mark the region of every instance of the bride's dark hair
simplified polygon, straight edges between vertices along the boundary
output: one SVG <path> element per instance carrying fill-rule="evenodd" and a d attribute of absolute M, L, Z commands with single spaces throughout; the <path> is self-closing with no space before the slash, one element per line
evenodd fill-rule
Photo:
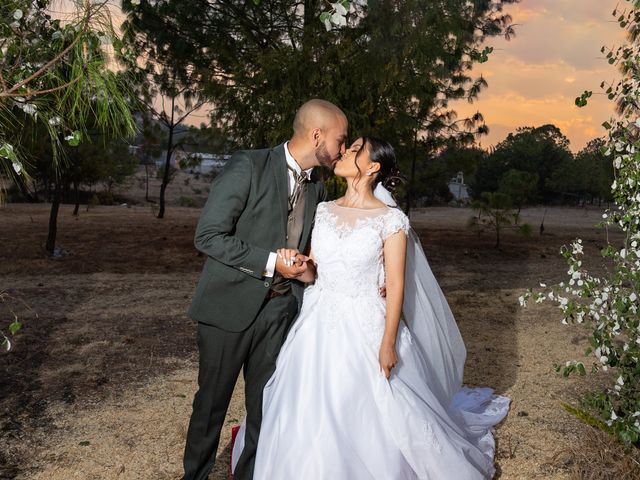
<path fill-rule="evenodd" d="M 370 136 L 362 136 L 362 146 L 357 155 L 359 155 L 368 145 L 369 156 L 371 161 L 380 164 L 380 169 L 377 174 L 373 187 L 380 183 L 392 193 L 398 185 L 403 182 L 403 177 L 397 166 L 396 154 L 392 145 L 384 140 Z"/>

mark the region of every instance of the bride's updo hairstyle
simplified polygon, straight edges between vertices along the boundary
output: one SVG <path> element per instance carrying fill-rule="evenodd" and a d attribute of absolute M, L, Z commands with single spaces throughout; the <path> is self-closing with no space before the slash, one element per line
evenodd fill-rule
<path fill-rule="evenodd" d="M 396 187 L 402 183 L 403 178 L 401 173 L 397 166 L 396 154 L 394 148 L 387 142 L 379 138 L 368 136 L 362 136 L 362 146 L 357 155 L 358 155 L 367 148 L 369 153 L 370 161 L 380 164 L 380 169 L 377 173 L 375 180 L 372 186 L 374 190 L 379 182 L 388 190 L 393 193 Z"/>

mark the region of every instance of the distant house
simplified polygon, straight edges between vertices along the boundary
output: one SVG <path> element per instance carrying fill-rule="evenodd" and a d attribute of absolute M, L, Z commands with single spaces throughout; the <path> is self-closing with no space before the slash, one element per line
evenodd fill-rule
<path fill-rule="evenodd" d="M 463 172 L 458 172 L 457 176 L 452 178 L 447 185 L 456 202 L 467 202 L 470 198 L 469 194 L 468 187 L 464 182 Z"/>
<path fill-rule="evenodd" d="M 187 152 L 179 150 L 174 152 L 171 159 L 171 166 L 180 166 L 182 160 L 187 160 L 189 156 L 190 158 L 197 157 L 202 161 L 197 165 L 188 165 L 183 167 L 185 172 L 192 173 L 198 173 L 205 174 L 221 170 L 229 159 L 231 155 L 227 154 L 217 154 L 198 152 Z M 164 166 L 166 151 L 164 151 L 160 158 L 156 160 L 156 165 L 160 167 Z"/>

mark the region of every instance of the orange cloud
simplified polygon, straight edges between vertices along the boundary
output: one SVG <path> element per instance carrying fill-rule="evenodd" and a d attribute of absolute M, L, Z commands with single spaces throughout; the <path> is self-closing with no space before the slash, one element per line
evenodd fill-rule
<path fill-rule="evenodd" d="M 606 62 L 600 50 L 602 45 L 617 45 L 625 41 L 625 34 L 610 16 L 619 0 L 529 0 L 506 9 L 516 25 L 517 36 L 509 42 L 502 39 L 492 39 L 488 43 L 494 46 L 494 53 L 487 64 L 475 65 L 472 76 L 482 75 L 490 79 L 489 86 L 472 105 L 459 101 L 452 106 L 462 117 L 480 110 L 491 131 L 481 142 L 483 146 L 496 145 L 519 126 L 537 126 L 548 123 L 556 124 L 570 140 L 572 150 L 578 151 L 591 139 L 605 134 L 602 123 L 614 115 L 614 106 L 602 94 L 600 86 L 601 81 L 614 82 L 618 76 L 617 70 Z M 575 98 L 586 90 L 595 92 L 588 106 L 581 109 L 575 106 Z"/>

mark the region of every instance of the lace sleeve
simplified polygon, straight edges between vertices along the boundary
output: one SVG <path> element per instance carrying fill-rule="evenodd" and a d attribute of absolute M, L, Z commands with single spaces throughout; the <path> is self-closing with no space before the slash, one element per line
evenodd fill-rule
<path fill-rule="evenodd" d="M 385 216 L 383 224 L 382 235 L 383 240 L 385 240 L 390 236 L 402 230 L 407 235 L 410 227 L 409 218 L 398 208 L 392 208 L 389 213 Z"/>

